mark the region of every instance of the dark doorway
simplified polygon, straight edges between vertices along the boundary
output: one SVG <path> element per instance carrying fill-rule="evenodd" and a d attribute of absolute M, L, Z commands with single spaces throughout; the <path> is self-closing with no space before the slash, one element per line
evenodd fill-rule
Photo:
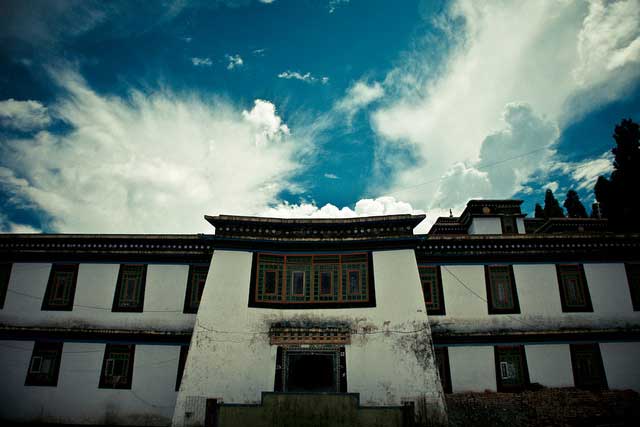
<path fill-rule="evenodd" d="M 314 354 L 298 353 L 290 353 L 288 356 L 287 391 L 294 392 L 338 392 L 335 360 L 334 353 L 318 353 Z"/>

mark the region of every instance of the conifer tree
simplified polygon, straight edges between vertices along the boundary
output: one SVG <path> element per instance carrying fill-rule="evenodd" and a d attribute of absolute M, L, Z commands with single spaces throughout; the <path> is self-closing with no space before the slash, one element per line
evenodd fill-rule
<path fill-rule="evenodd" d="M 539 203 L 536 203 L 535 208 L 534 218 L 544 218 L 544 211 L 542 207 Z"/>
<path fill-rule="evenodd" d="M 570 189 L 567 194 L 563 205 L 567 212 L 567 217 L 572 218 L 587 218 L 587 213 L 585 208 L 581 201 L 579 196 L 577 192 L 572 189 Z"/>
<path fill-rule="evenodd" d="M 620 124 L 616 125 L 613 136 L 617 146 L 612 149 L 614 156 L 614 169 L 609 179 L 603 176 L 599 176 L 594 189 L 596 199 L 600 204 L 602 216 L 609 218 L 610 227 L 615 230 L 640 230 L 640 126 L 630 119 L 623 119 Z"/>
<path fill-rule="evenodd" d="M 544 206 L 543 210 L 545 218 L 564 218 L 565 216 L 562 207 L 560 207 L 559 203 L 550 189 L 547 189 L 545 195 Z"/>

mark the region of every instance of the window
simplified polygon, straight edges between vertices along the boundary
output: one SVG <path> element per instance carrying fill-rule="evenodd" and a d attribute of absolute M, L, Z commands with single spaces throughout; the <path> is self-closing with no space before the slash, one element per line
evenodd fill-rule
<path fill-rule="evenodd" d="M 579 264 L 571 264 L 567 265 L 556 265 L 557 271 L 562 308 L 564 312 L 592 312 L 593 310 L 585 275 L 583 265 Z"/>
<path fill-rule="evenodd" d="M 178 367 L 176 380 L 175 391 L 178 391 L 182 380 L 185 367 L 188 353 L 189 347 L 188 345 L 184 345 L 180 347 L 180 351 Z"/>
<path fill-rule="evenodd" d="M 45 294 L 42 306 L 42 310 L 51 310 L 70 311 L 73 307 L 76 284 L 78 273 L 78 264 L 53 264 L 51 269 Z"/>
<path fill-rule="evenodd" d="M 450 369 L 448 351 L 448 347 L 434 347 L 435 355 L 435 360 L 441 382 L 444 393 L 452 393 L 452 387 Z"/>
<path fill-rule="evenodd" d="M 625 264 L 626 272 L 631 295 L 631 299 L 634 311 L 640 311 L 640 264 Z"/>
<path fill-rule="evenodd" d="M 428 315 L 445 315 L 445 309 L 441 274 L 441 270 L 439 266 L 420 266 L 418 268 L 422 286 L 427 312 Z"/>
<path fill-rule="evenodd" d="M 607 389 L 607 383 L 598 343 L 591 344 L 571 344 L 570 349 L 572 365 L 575 387 L 586 389 Z"/>
<path fill-rule="evenodd" d="M 25 385 L 30 386 L 57 386 L 60 365 L 62 353 L 63 342 L 35 342 L 35 343 L 26 378 Z"/>
<path fill-rule="evenodd" d="M 4 304 L 9 283 L 11 273 L 12 265 L 11 263 L 0 263 L 0 309 L 4 308 Z"/>
<path fill-rule="evenodd" d="M 315 307 L 375 306 L 374 296 L 372 266 L 369 253 L 331 254 L 316 255 L 312 254 L 286 254 L 256 253 L 254 255 L 249 306 L 255 307 L 272 307 L 276 306 L 288 308 L 317 306 Z"/>
<path fill-rule="evenodd" d="M 501 217 L 501 222 L 502 234 L 517 234 L 518 232 L 517 226 L 516 217 L 507 215 Z"/>
<path fill-rule="evenodd" d="M 208 266 L 198 265 L 191 265 L 189 269 L 187 287 L 183 313 L 197 313 L 198 309 L 204 289 L 208 272 Z"/>
<path fill-rule="evenodd" d="M 125 345 L 107 344 L 106 346 L 100 379 L 99 388 L 129 389 L 131 388 L 135 347 L 135 345 Z"/>
<path fill-rule="evenodd" d="M 123 264 L 120 267 L 112 311 L 121 312 L 142 312 L 144 303 L 144 293 L 147 265 L 137 265 Z"/>
<path fill-rule="evenodd" d="M 494 347 L 497 383 L 497 390 L 500 392 L 515 392 L 524 390 L 529 385 L 529 378 L 524 346 L 500 346 Z"/>
<path fill-rule="evenodd" d="M 520 313 L 519 304 L 512 266 L 495 265 L 485 266 L 485 274 L 488 305 L 488 310 L 489 314 L 509 314 Z"/>

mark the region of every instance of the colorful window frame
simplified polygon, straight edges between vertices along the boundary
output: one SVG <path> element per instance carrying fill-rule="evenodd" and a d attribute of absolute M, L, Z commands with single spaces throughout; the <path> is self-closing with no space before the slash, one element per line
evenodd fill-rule
<path fill-rule="evenodd" d="M 204 289 L 208 273 L 209 265 L 190 265 L 189 268 L 185 299 L 183 313 L 197 313 Z"/>
<path fill-rule="evenodd" d="M 518 297 L 512 265 L 485 265 L 485 274 L 488 309 L 488 314 L 519 314 L 520 310 Z"/>
<path fill-rule="evenodd" d="M 110 344 L 106 344 L 99 384 L 99 388 L 118 389 L 131 389 L 135 350 L 135 345 Z"/>
<path fill-rule="evenodd" d="M 433 266 L 419 265 L 418 268 L 420 278 L 422 286 L 423 294 L 428 315 L 446 315 L 444 296 L 442 281 L 441 270 L 440 266 Z"/>
<path fill-rule="evenodd" d="M 563 312 L 593 312 L 592 304 L 583 265 L 581 264 L 558 264 L 556 266 L 559 288 L 561 303 Z"/>
<path fill-rule="evenodd" d="M 41 309 L 44 310 L 70 311 L 73 309 L 74 300 L 78 274 L 79 264 L 52 264 L 47 286 Z"/>
<path fill-rule="evenodd" d="M 147 268 L 147 264 L 121 264 L 119 271 L 112 310 L 114 312 L 143 312 L 145 287 Z"/>
<path fill-rule="evenodd" d="M 29 365 L 25 382 L 25 386 L 48 386 L 53 387 L 57 386 L 58 377 L 61 361 L 63 342 L 42 342 L 36 341 L 33 350 Z"/>
<path fill-rule="evenodd" d="M 633 309 L 635 311 L 640 311 L 640 263 L 626 263 L 625 266 L 630 293 Z"/>
<path fill-rule="evenodd" d="M 12 265 L 11 263 L 0 263 L 0 309 L 4 308 L 4 305 L 11 275 Z"/>
<path fill-rule="evenodd" d="M 514 346 L 494 346 L 496 373 L 497 392 L 519 392 L 524 390 L 529 386 L 530 382 L 525 350 L 523 345 L 518 345 Z"/>
<path fill-rule="evenodd" d="M 570 344 L 571 361 L 575 387 L 577 388 L 595 390 L 602 390 L 608 388 L 606 376 L 598 343 L 589 343 L 585 344 Z"/>
<path fill-rule="evenodd" d="M 375 306 L 375 297 L 371 256 L 367 251 L 343 254 L 254 253 L 249 301 L 249 307 L 270 307 L 289 308 L 312 307 L 324 308 L 341 307 L 368 307 Z"/>
<path fill-rule="evenodd" d="M 444 394 L 445 393 L 452 393 L 452 387 L 450 367 L 449 356 L 447 347 L 434 347 L 434 352 L 436 365 L 439 375 Z"/>

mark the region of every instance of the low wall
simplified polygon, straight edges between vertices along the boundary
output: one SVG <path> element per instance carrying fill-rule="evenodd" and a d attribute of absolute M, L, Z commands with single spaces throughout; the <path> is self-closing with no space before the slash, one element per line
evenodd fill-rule
<path fill-rule="evenodd" d="M 459 393 L 446 395 L 449 422 L 450 426 L 608 426 L 640 426 L 640 395 L 633 391 L 587 391 L 570 388 L 560 388 L 518 393 L 497 393 L 493 392 L 477 393 Z"/>

